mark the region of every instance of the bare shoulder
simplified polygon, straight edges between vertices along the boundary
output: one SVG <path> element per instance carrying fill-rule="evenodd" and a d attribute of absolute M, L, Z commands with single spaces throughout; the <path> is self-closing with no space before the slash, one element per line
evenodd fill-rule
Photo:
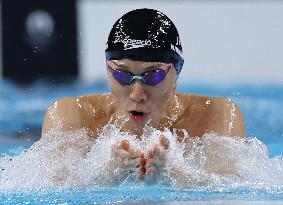
<path fill-rule="evenodd" d="M 50 129 L 54 129 L 62 131 L 68 130 L 71 128 L 75 127 L 80 121 L 80 106 L 82 106 L 82 102 L 84 98 L 83 96 L 79 96 L 77 97 L 65 97 L 55 101 L 49 106 L 45 114 L 45 116 L 42 127 L 42 132 L 45 133 Z"/>
<path fill-rule="evenodd" d="M 231 136 L 245 136 L 244 122 L 240 110 L 236 104 L 230 99 L 226 97 L 217 97 L 187 93 L 178 93 L 177 95 L 180 100 L 184 106 L 187 114 L 193 121 L 199 132 L 197 133 L 210 132 L 214 132 L 218 133 L 222 135 Z"/>
<path fill-rule="evenodd" d="M 103 110 L 106 110 L 105 106 L 105 101 L 110 98 L 109 94 L 89 94 L 87 95 L 78 96 L 70 97 L 65 97 L 58 100 L 52 103 L 48 108 L 46 112 L 42 127 L 42 133 L 48 132 L 48 130 L 53 129 L 63 131 L 70 131 L 79 129 L 84 128 L 89 128 L 89 124 L 98 124 L 92 121 L 99 117 L 99 112 L 103 112 Z M 97 112 L 97 114 L 94 113 Z"/>
<path fill-rule="evenodd" d="M 87 106 L 97 110 L 101 110 L 103 112 L 107 112 L 105 113 L 111 112 L 114 107 L 116 99 L 111 93 L 101 93 L 97 94 L 89 94 L 84 96 L 85 100 L 85 102 L 89 105 Z"/>
<path fill-rule="evenodd" d="M 196 107 L 197 107 L 201 109 L 209 109 L 209 111 L 223 111 L 227 109 L 236 108 L 236 104 L 230 99 L 226 97 L 221 97 L 209 96 L 191 93 L 177 93 L 177 96 L 180 101 L 186 106 L 184 107 L 191 107 L 189 108 Z"/>

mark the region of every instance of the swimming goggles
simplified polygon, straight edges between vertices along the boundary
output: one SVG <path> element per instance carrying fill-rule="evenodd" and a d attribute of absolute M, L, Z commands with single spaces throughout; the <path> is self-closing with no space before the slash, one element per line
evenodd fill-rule
<path fill-rule="evenodd" d="M 148 85 L 155 85 L 161 82 L 166 76 L 170 69 L 171 69 L 172 65 L 169 65 L 167 69 L 163 70 L 164 69 L 156 69 L 148 71 L 145 72 L 140 75 L 135 75 L 128 71 L 123 69 L 114 69 L 107 65 L 107 66 L 109 70 L 112 74 L 113 76 L 120 84 L 125 85 L 129 85 L 135 80 L 142 80 L 143 82 L 144 83 Z"/>

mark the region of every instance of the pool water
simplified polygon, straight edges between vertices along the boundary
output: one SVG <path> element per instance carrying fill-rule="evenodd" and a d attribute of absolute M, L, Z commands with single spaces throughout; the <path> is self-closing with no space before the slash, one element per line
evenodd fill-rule
<path fill-rule="evenodd" d="M 240 140 L 218 139 L 214 142 L 225 145 L 225 153 L 231 156 L 242 158 L 240 169 L 244 177 L 240 179 L 229 176 L 225 177 L 209 175 L 209 183 L 205 186 L 194 185 L 186 186 L 165 182 L 154 185 L 150 185 L 134 180 L 125 180 L 117 185 L 101 185 L 90 182 L 97 177 L 92 170 L 99 169 L 93 161 L 99 157 L 103 159 L 99 152 L 92 149 L 86 159 L 72 157 L 73 164 L 65 166 L 75 166 L 72 176 L 88 176 L 81 180 L 70 177 L 65 184 L 56 185 L 50 183 L 49 173 L 43 168 L 47 166 L 50 170 L 59 168 L 50 161 L 44 161 L 47 157 L 54 158 L 56 162 L 60 162 L 59 154 L 50 155 L 49 151 L 56 150 L 60 143 L 49 142 L 48 146 L 44 146 L 39 143 L 35 144 L 32 150 L 22 151 L 29 148 L 34 142 L 39 140 L 41 125 L 45 110 L 50 103 L 63 96 L 70 96 L 96 92 L 109 92 L 107 82 L 89 83 L 69 80 L 63 84 L 54 82 L 38 81 L 30 85 L 19 85 L 6 81 L 0 81 L 0 150 L 2 154 L 0 165 L 5 166 L 10 173 L 0 172 L 1 185 L 0 186 L 0 198 L 1 204 L 14 204 L 18 203 L 27 204 L 81 204 L 131 202 L 158 202 L 175 201 L 246 200 L 283 201 L 283 179 L 282 175 L 283 165 L 283 112 L 281 108 L 283 100 L 283 85 L 245 85 L 229 86 L 225 85 L 219 86 L 194 84 L 190 85 L 178 85 L 177 90 L 181 92 L 191 92 L 217 96 L 228 96 L 240 107 L 245 119 L 247 138 L 245 142 Z M 81 142 L 89 143 L 83 134 L 76 135 L 74 143 Z M 203 143 L 210 143 L 212 136 L 208 136 Z M 104 148 L 108 145 L 101 140 L 101 147 L 95 150 Z M 171 163 L 180 160 L 172 156 Z M 198 162 L 191 161 L 188 169 L 192 169 L 191 165 Z M 14 162 L 8 166 L 11 156 Z M 72 149 L 70 153 L 77 154 Z M 242 143 L 249 144 L 241 147 Z M 196 176 L 203 176 L 196 172 Z M 181 149 L 176 146 L 176 150 Z M 31 165 L 27 165 L 30 161 Z M 41 182 L 37 181 L 41 178 Z"/>

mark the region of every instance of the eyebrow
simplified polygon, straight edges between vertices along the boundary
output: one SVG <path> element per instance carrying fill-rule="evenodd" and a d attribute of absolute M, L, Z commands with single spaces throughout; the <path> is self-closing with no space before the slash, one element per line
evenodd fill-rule
<path fill-rule="evenodd" d="M 158 68 L 162 66 L 162 64 L 160 63 L 158 63 L 147 67 L 145 67 L 145 70 L 150 70 L 154 68 Z M 112 62 L 113 64 L 119 67 L 126 69 L 130 69 L 131 68 L 127 66 L 122 64 L 117 63 L 113 61 Z"/>

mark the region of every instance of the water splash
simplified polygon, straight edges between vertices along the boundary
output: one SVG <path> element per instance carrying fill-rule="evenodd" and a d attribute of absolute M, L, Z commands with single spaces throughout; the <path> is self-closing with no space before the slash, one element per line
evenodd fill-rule
<path fill-rule="evenodd" d="M 147 127 L 140 141 L 129 133 L 121 132 L 119 128 L 112 124 L 107 124 L 96 140 L 88 137 L 86 130 L 81 130 L 74 132 L 59 132 L 51 131 L 45 135 L 29 149 L 23 151 L 20 155 L 13 157 L 6 155 L 1 156 L 0 161 L 0 190 L 20 188 L 75 187 L 81 187 L 97 185 L 107 185 L 133 183 L 144 185 L 143 181 L 137 179 L 137 172 L 131 170 L 127 174 L 114 179 L 115 170 L 108 170 L 107 165 L 111 159 L 111 146 L 121 140 L 126 138 L 131 143 L 131 147 L 138 149 L 145 153 L 159 141 L 159 136 L 164 135 L 170 142 L 170 146 L 168 150 L 167 163 L 164 173 L 160 177 L 158 183 L 160 185 L 185 188 L 208 187 L 217 187 L 227 189 L 245 186 L 246 187 L 272 189 L 283 185 L 283 157 L 269 158 L 266 146 L 260 141 L 255 138 L 244 138 L 219 136 L 214 133 L 207 134 L 201 138 L 190 138 L 186 132 L 184 132 L 185 136 L 184 140 L 181 144 L 176 140 L 178 136 L 168 130 L 162 132 L 153 128 Z"/>

